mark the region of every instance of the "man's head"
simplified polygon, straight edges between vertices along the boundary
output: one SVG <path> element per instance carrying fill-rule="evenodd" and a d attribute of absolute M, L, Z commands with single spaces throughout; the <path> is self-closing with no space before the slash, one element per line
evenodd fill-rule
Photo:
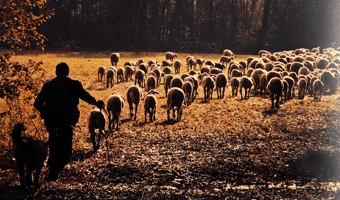
<path fill-rule="evenodd" d="M 63 62 L 59 63 L 56 67 L 56 75 L 59 76 L 68 76 L 69 74 L 69 67 L 66 63 Z"/>

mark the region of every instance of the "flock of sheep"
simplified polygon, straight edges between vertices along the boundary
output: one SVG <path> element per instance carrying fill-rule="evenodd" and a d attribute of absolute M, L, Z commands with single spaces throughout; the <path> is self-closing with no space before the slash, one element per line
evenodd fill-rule
<path fill-rule="evenodd" d="M 177 110 L 177 121 L 181 120 L 182 110 L 191 104 L 196 97 L 200 84 L 204 90 L 204 102 L 212 99 L 213 91 L 217 90 L 217 99 L 224 99 L 225 87 L 232 86 L 232 96 L 237 96 L 239 90 L 242 99 L 248 99 L 252 88 L 254 89 L 254 94 L 266 95 L 268 92 L 272 103 L 271 109 L 275 110 L 279 109 L 279 102 L 284 96 L 284 101 L 295 97 L 295 89 L 298 90 L 298 98 L 303 99 L 306 94 L 314 95 L 314 100 L 320 101 L 322 94 L 335 92 L 339 83 L 340 49 L 328 48 L 322 50 L 318 47 L 311 50 L 304 48 L 294 50 L 271 53 L 265 50 L 259 50 L 259 57 L 251 57 L 238 62 L 234 61 L 234 53 L 229 49 L 224 50 L 219 62 L 187 56 L 186 61 L 187 73 L 180 74 L 180 69 L 183 65 L 180 60 L 173 60 L 179 56 L 172 52 L 165 52 L 165 58 L 160 63 L 156 60 L 150 60 L 146 64 L 142 58 L 137 61 L 126 61 L 123 67 L 117 69 L 117 64 L 120 59 L 120 53 L 112 53 L 110 57 L 112 66 L 107 68 L 102 66 L 98 67 L 98 81 L 102 81 L 106 75 L 107 88 L 112 87 L 115 74 L 117 82 L 130 81 L 134 79 L 134 84 L 128 88 L 125 96 L 117 92 L 108 97 L 104 110 L 94 108 L 88 116 L 89 128 L 93 145 L 94 151 L 100 146 L 95 141 L 94 129 L 99 129 L 100 135 L 104 134 L 105 122 L 104 112 L 108 113 L 109 123 L 109 130 L 119 129 L 120 119 L 126 100 L 129 105 L 130 117 L 136 119 L 138 105 L 144 97 L 145 123 L 149 114 L 149 121 L 155 120 L 157 99 L 154 94 L 159 93 L 155 90 L 161 83 L 163 78 L 164 89 L 167 100 L 167 119 L 170 120 L 170 111 L 172 110 L 174 119 Z M 142 87 L 147 92 L 144 96 Z M 242 93 L 244 88 L 244 98 Z"/>

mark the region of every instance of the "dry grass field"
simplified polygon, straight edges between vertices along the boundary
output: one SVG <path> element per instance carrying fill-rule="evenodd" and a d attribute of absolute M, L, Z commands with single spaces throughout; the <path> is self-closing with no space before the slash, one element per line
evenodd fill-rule
<path fill-rule="evenodd" d="M 321 102 L 315 102 L 312 97 L 307 96 L 302 100 L 294 98 L 281 104 L 279 110 L 275 113 L 268 112 L 271 102 L 268 96 L 264 97 L 251 95 L 248 100 L 241 100 L 240 95 L 231 98 L 231 87 L 227 89 L 224 99 L 218 100 L 214 91 L 212 101 L 204 102 L 203 89 L 199 86 L 199 95 L 189 107 L 183 111 L 181 122 L 167 121 L 166 110 L 166 99 L 162 83 L 157 89 L 161 94 L 156 96 L 158 101 L 155 121 L 144 123 L 144 100 L 138 107 L 137 121 L 130 119 L 128 104 L 125 105 L 120 130 L 111 132 L 107 138 L 102 140 L 99 151 L 94 154 L 87 127 L 87 116 L 93 106 L 81 101 L 78 107 L 81 113 L 79 121 L 74 130 L 72 160 L 64 169 L 56 182 L 45 182 L 48 171 L 44 168 L 41 177 L 41 188 L 37 190 L 27 189 L 23 191 L 18 190 L 19 178 L 14 163 L 10 169 L 2 169 L 0 193 L 2 199 L 163 199 L 217 199 L 221 198 L 254 199 L 327 199 L 340 198 L 339 131 L 340 92 L 323 96 Z M 32 53 L 16 56 L 10 60 L 25 63 L 30 59 L 44 62 L 43 67 L 47 73 L 47 80 L 54 77 L 55 66 L 61 62 L 66 62 L 70 67 L 70 77 L 80 80 L 86 90 L 98 100 L 106 101 L 109 95 L 118 91 L 126 97 L 126 89 L 135 82 L 116 83 L 116 76 L 113 88 L 107 89 L 105 81 L 97 82 L 97 67 L 110 65 L 109 53 L 78 53 L 74 52 L 59 54 L 36 54 Z M 160 61 L 165 59 L 164 53 L 134 53 L 122 52 L 118 67 L 123 67 L 124 61 L 135 61 L 142 57 L 146 62 L 151 59 Z M 218 61 L 221 54 L 189 54 L 209 60 Z M 249 55 L 236 55 L 236 61 L 245 60 Z M 179 54 L 178 58 L 185 65 L 185 58 L 188 54 Z M 183 67 L 181 73 L 188 71 Z"/>

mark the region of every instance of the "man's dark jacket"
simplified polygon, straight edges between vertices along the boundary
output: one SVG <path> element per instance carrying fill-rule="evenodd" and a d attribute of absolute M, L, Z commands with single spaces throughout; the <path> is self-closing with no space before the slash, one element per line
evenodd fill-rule
<path fill-rule="evenodd" d="M 77 80 L 70 78 L 66 76 L 57 76 L 57 77 L 49 81 L 44 84 L 41 91 L 35 101 L 34 106 L 41 114 L 41 118 L 54 117 L 60 117 L 72 120 L 71 124 L 74 125 L 78 122 L 79 116 L 79 111 L 77 106 L 79 103 L 79 98 L 88 103 L 96 106 L 96 100 L 86 91 L 84 89 L 81 83 Z"/>

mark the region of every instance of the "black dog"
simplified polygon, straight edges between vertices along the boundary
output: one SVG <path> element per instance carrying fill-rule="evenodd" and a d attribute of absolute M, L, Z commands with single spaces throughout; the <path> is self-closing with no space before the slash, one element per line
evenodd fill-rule
<path fill-rule="evenodd" d="M 25 188 L 25 184 L 24 175 L 25 175 L 24 168 L 26 164 L 26 183 L 29 188 L 32 184 L 32 172 L 35 168 L 36 172 L 34 182 L 35 189 L 39 189 L 39 178 L 43 164 L 47 156 L 47 148 L 46 144 L 42 141 L 31 136 L 26 135 L 21 137 L 21 132 L 27 130 L 27 128 L 23 123 L 19 123 L 14 126 L 12 133 L 12 139 L 15 146 L 15 156 L 19 173 L 20 179 L 20 185 L 22 189 Z"/>

